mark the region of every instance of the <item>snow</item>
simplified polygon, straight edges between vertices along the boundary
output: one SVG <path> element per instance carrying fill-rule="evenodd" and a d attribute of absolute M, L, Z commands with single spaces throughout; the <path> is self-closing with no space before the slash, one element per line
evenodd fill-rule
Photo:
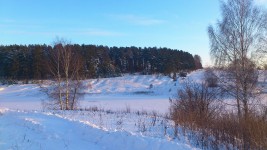
<path fill-rule="evenodd" d="M 144 109 L 150 111 L 156 110 L 162 113 L 167 113 L 169 106 L 169 97 L 172 97 L 176 91 L 177 87 L 175 84 L 179 86 L 179 81 L 175 82 L 170 78 L 166 76 L 158 75 L 126 75 L 122 77 L 113 78 L 95 79 L 83 81 L 88 88 L 83 91 L 86 93 L 85 97 L 81 100 L 80 107 L 82 108 L 91 107 L 95 106 L 100 107 L 107 109 L 118 110 L 125 109 L 126 106 L 130 106 L 133 110 L 142 110 Z M 1 102 L 0 107 L 15 109 L 26 110 L 41 110 L 42 108 L 41 101 L 47 98 L 45 96 L 39 89 L 39 86 L 35 84 L 29 84 L 25 85 L 21 84 L 17 84 L 19 85 L 0 86 L 1 90 L 0 89 Z M 149 88 L 152 83 L 153 87 Z"/>
<path fill-rule="evenodd" d="M 81 100 L 80 107 L 83 108 L 93 107 L 96 106 L 104 109 L 119 110 L 126 109 L 124 108 L 129 107 L 133 110 L 139 110 L 156 111 L 164 114 L 168 112 L 169 104 L 169 98 L 175 97 L 178 88 L 181 88 L 183 83 L 185 79 L 181 78 L 174 82 L 173 79 L 167 76 L 159 75 L 125 75 L 125 76 L 113 78 L 93 79 L 84 81 L 84 83 L 87 87 L 84 92 L 86 93 L 84 98 Z M 0 107 L 5 108 L 24 110 L 42 110 L 41 101 L 46 99 L 45 95 L 41 92 L 39 86 L 35 84 L 17 84 L 6 86 L 4 85 L 0 86 Z M 203 70 L 199 70 L 191 73 L 188 76 L 189 79 L 194 80 L 201 82 L 203 77 Z M 152 85 L 152 88 L 149 86 Z"/>
<path fill-rule="evenodd" d="M 46 113 L 34 112 L 12 111 L 9 110 L 4 112 L 0 118 L 0 135 L 1 139 L 0 144 L 0 149 L 17 149 L 28 150 L 47 149 L 51 150 L 66 149 L 72 149 L 83 150 L 87 149 L 102 150 L 121 150 L 144 149 L 151 149 L 155 150 L 166 149 L 170 150 L 175 149 L 193 149 L 192 147 L 186 144 L 173 142 L 166 139 L 153 138 L 139 135 L 135 135 L 125 131 L 106 131 L 81 122 L 72 121 Z"/>
<path fill-rule="evenodd" d="M 127 149 L 131 150 L 138 149 L 151 149 L 155 150 L 168 149 L 196 149 L 186 141 L 187 140 L 182 138 L 178 140 L 174 138 L 173 131 L 171 130 L 172 122 L 163 117 L 168 112 L 169 106 L 169 98 L 175 96 L 177 89 L 182 87 L 184 79 L 180 78 L 176 81 L 167 76 L 159 75 L 125 75 L 121 77 L 85 80 L 84 84 L 88 87 L 84 90 L 85 94 L 84 98 L 80 101 L 79 108 L 84 109 L 96 108 L 100 111 L 77 111 L 59 112 L 43 110 L 42 101 L 46 99 L 45 94 L 40 91 L 39 85 L 35 84 L 26 84 L 0 85 L 0 149 L 23 149 L 27 150 L 46 149 L 52 150 L 65 149 L 75 149 L 79 150 L 88 149 L 100 150 L 105 149 Z M 195 73 L 194 78 L 198 78 L 199 74 Z M 153 114 L 158 114 L 157 118 L 153 117 Z"/>
<path fill-rule="evenodd" d="M 190 80 L 201 84 L 204 80 L 204 70 L 197 70 L 187 75 L 186 79 L 180 78 L 176 81 L 167 76 L 159 75 L 125 75 L 121 77 L 85 80 L 84 84 L 87 88 L 83 91 L 87 94 L 81 99 L 79 106 L 83 111 L 60 111 L 44 110 L 42 106 L 42 100 L 46 100 L 45 94 L 40 91 L 40 87 L 36 84 L 28 84 L 0 85 L 0 150 L 18 149 L 27 150 L 41 150 L 75 149 L 79 150 L 88 149 L 100 150 L 104 149 L 113 150 L 127 149 L 132 150 L 138 149 L 142 150 L 185 149 L 196 149 L 181 135 L 179 135 L 179 140 L 173 136 L 173 122 L 163 116 L 167 115 L 170 104 L 169 99 L 175 97 L 177 90 L 183 87 L 184 82 Z M 258 84 L 266 90 L 266 84 L 261 76 Z M 262 98 L 267 102 L 266 93 Z M 224 101 L 234 102 L 229 98 Z"/>
<path fill-rule="evenodd" d="M 98 79 L 88 80 L 87 83 L 92 88 L 88 88 L 87 92 L 92 93 L 104 93 L 108 94 L 113 93 L 119 94 L 117 93 L 123 93 L 146 92 L 153 92 L 154 94 L 158 94 L 162 95 L 163 93 L 165 96 L 169 89 L 167 87 L 171 88 L 173 81 L 172 79 L 166 76 L 158 75 L 126 75 L 122 77 L 110 78 Z M 151 84 L 154 85 L 152 89 L 149 88 Z"/>

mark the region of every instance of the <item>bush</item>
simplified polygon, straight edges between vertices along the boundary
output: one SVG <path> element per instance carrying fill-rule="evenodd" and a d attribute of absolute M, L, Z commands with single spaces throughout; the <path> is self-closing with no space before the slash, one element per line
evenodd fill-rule
<path fill-rule="evenodd" d="M 149 89 L 152 89 L 153 88 L 153 84 L 150 84 L 149 87 Z"/>
<path fill-rule="evenodd" d="M 209 68 L 205 70 L 204 74 L 204 78 L 205 82 L 208 87 L 218 87 L 218 78 L 214 72 L 211 68 Z"/>
<path fill-rule="evenodd" d="M 4 85 L 9 85 L 18 84 L 18 81 L 13 79 L 6 79 L 2 78 L 1 80 L 0 78 L 0 83 Z"/>
<path fill-rule="evenodd" d="M 172 77 L 173 81 L 177 81 L 177 76 L 176 72 L 174 72 Z"/>
<path fill-rule="evenodd" d="M 219 99 L 218 94 L 219 91 L 215 89 L 211 89 L 211 90 L 203 84 L 198 84 L 190 82 L 187 82 L 184 88 L 178 91 L 178 95 L 175 99 L 171 101 L 171 117 L 175 122 L 177 124 L 188 126 L 192 127 L 195 126 L 201 125 L 208 122 L 210 119 L 214 118 L 214 116 L 219 110 L 219 106 L 216 105 Z"/>
<path fill-rule="evenodd" d="M 176 126 L 175 129 L 180 126 L 184 135 L 187 135 L 189 140 L 203 149 L 267 149 L 267 107 L 251 107 L 248 113 L 248 117 L 240 117 L 234 110 L 233 112 L 223 111 L 224 105 L 221 101 L 221 97 L 219 97 L 221 91 L 217 88 L 210 88 L 203 84 L 199 84 L 187 82 L 184 89 L 179 90 L 176 98 L 171 100 L 170 115 Z M 178 132 L 176 129 L 174 132 Z"/>
<path fill-rule="evenodd" d="M 187 73 L 185 72 L 180 72 L 179 75 L 181 77 L 186 77 L 187 75 Z"/>

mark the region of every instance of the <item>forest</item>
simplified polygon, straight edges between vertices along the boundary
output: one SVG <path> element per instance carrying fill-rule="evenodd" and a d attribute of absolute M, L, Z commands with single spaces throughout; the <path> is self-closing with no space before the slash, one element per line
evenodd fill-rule
<path fill-rule="evenodd" d="M 72 49 L 72 52 L 78 54 L 82 67 L 81 71 L 79 72 L 80 76 L 86 79 L 90 78 L 111 77 L 119 76 L 123 73 L 133 73 L 150 74 L 161 73 L 166 75 L 183 70 L 194 70 L 202 67 L 200 62 L 196 63 L 193 55 L 185 51 L 166 48 L 148 47 L 143 48 L 137 47 L 110 47 L 99 45 L 71 44 L 67 46 Z M 56 52 L 55 46 L 50 46 L 45 44 L 43 45 L 0 45 L 0 78 L 4 79 L 19 80 L 34 80 L 51 79 L 51 74 L 47 66 L 49 63 L 49 52 L 55 50 Z M 201 61 L 199 56 L 195 54 L 195 58 L 199 58 L 197 60 Z"/>

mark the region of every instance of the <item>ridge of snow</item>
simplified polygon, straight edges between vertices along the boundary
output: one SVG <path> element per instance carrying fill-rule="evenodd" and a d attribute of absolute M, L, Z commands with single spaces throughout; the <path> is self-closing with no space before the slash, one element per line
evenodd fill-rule
<path fill-rule="evenodd" d="M 23 149 L 27 150 L 46 149 L 54 150 L 61 149 L 77 149 L 81 150 L 86 149 L 95 149 L 100 150 L 104 149 L 115 150 L 126 150 L 145 149 L 162 150 L 166 149 L 171 150 L 184 149 L 182 150 L 190 149 L 194 149 L 189 145 L 181 143 L 177 143 L 169 141 L 165 139 L 159 139 L 157 138 L 133 135 L 125 131 L 106 131 L 92 127 L 86 124 L 81 123 L 76 121 L 71 121 L 52 115 L 45 114 L 39 113 L 23 112 L 19 111 L 6 111 L 0 118 L 0 134 L 1 140 L 0 145 L 0 149 Z"/>

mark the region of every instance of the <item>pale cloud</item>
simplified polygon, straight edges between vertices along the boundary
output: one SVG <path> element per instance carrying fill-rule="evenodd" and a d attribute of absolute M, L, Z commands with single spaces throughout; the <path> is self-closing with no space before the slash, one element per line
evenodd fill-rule
<path fill-rule="evenodd" d="M 265 5 L 267 5 L 267 0 L 255 0 L 256 4 Z"/>
<path fill-rule="evenodd" d="M 19 21 L 12 19 L 6 18 L 2 18 L 4 19 L 0 19 L 0 34 L 15 35 L 21 35 L 42 36 L 53 36 L 57 35 L 64 36 L 91 36 L 110 37 L 125 36 L 125 34 L 114 30 L 90 27 L 88 28 L 71 27 L 53 28 L 54 29 L 49 28 L 50 24 L 41 23 L 37 24 L 29 20 L 25 21 Z"/>
<path fill-rule="evenodd" d="M 125 21 L 132 24 L 139 25 L 148 26 L 152 25 L 156 25 L 165 23 L 165 21 L 164 20 L 151 18 L 138 16 L 137 15 L 133 15 L 129 14 L 131 15 L 110 15 L 114 18 Z"/>
<path fill-rule="evenodd" d="M 100 36 L 105 37 L 120 36 L 124 36 L 125 34 L 118 32 L 111 31 L 100 29 L 67 29 L 64 31 L 59 32 L 57 31 L 36 31 L 22 30 L 18 30 L 12 29 L 14 30 L 0 30 L 0 33 L 4 34 L 15 35 L 35 35 L 44 36 L 53 36 L 57 35 L 64 36 L 75 35 L 82 36 L 80 35 L 87 36 Z"/>
<path fill-rule="evenodd" d="M 100 29 L 83 29 L 85 30 L 81 30 L 76 33 L 82 35 L 97 36 L 122 36 L 125 34 L 118 32 L 112 31 Z"/>
<path fill-rule="evenodd" d="M 12 19 L 5 18 L 3 19 L 0 18 L 0 26 L 3 27 L 11 29 L 12 28 L 21 28 L 19 29 L 28 28 L 32 29 L 37 28 L 42 28 L 44 27 L 40 24 L 38 24 L 34 22 L 27 20 L 20 21 Z"/>
<path fill-rule="evenodd" d="M 52 36 L 57 35 L 61 35 L 64 33 L 56 32 L 52 32 L 38 31 L 34 31 L 22 30 L 18 30 L 12 29 L 14 30 L 7 30 L 1 31 L 0 29 L 0 33 L 2 34 L 15 35 L 33 35 L 37 36 L 35 35 L 42 36 Z"/>
<path fill-rule="evenodd" d="M 7 19 L 1 19 L 1 22 L 4 23 L 13 23 L 17 22 L 13 19 L 9 19 L 5 18 Z"/>

